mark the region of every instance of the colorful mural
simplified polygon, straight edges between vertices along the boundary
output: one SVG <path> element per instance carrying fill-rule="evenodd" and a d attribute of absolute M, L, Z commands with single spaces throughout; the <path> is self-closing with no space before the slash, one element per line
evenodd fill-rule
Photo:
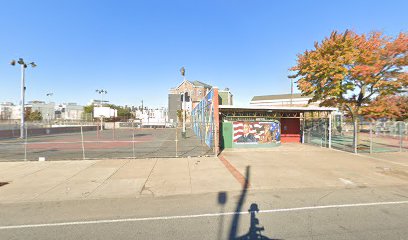
<path fill-rule="evenodd" d="M 280 143 L 280 139 L 281 135 L 280 130 L 280 125 L 279 121 L 275 120 L 276 121 L 254 122 L 245 122 L 241 121 L 233 122 L 233 143 L 238 144 L 273 144 Z"/>
<path fill-rule="evenodd" d="M 214 147 L 214 106 L 213 102 L 214 90 L 213 88 L 197 105 L 192 111 L 191 117 L 192 121 L 192 125 L 194 133 L 206 143 L 210 148 Z"/>

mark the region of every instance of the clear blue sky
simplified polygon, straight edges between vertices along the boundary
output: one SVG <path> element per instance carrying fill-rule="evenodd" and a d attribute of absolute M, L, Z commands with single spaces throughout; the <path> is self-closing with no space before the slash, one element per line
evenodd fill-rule
<path fill-rule="evenodd" d="M 56 1 L 12 1 L 0 1 L 0 101 L 11 101 L 18 104 L 20 96 L 20 77 L 19 68 L 8 65 L 11 59 L 21 57 L 28 61 L 35 61 L 39 67 L 27 70 L 27 100 L 45 100 L 47 91 L 55 93 L 52 100 L 58 102 L 75 102 L 86 104 L 91 98 L 99 98 L 94 89 L 108 89 L 107 99 L 116 104 L 139 105 L 141 100 L 148 106 L 167 106 L 167 91 L 182 81 L 179 71 L 180 67 L 185 66 L 187 79 L 199 80 L 221 88 L 230 87 L 238 104 L 248 103 L 252 96 L 289 92 L 288 68 L 295 64 L 296 54 L 313 47 L 314 41 L 322 39 L 336 29 L 342 31 L 348 28 L 360 33 L 378 30 L 393 36 L 402 31 L 408 31 L 408 1 L 259 1 L 255 0 L 207 1 L 156 1 L 152 0 L 140 1 L 86 1 L 82 0 Z"/>

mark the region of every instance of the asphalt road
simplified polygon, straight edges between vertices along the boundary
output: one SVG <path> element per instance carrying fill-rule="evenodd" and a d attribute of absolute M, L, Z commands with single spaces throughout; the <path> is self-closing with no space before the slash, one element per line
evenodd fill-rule
<path fill-rule="evenodd" d="M 244 188 L 241 192 L 228 192 L 162 197 L 147 197 L 136 199 L 109 199 L 74 201 L 10 204 L 0 205 L 0 239 L 201 239 L 361 239 L 408 239 L 408 185 L 371 188 L 331 188 L 252 191 Z M 260 212 L 248 213 L 249 208 Z"/>

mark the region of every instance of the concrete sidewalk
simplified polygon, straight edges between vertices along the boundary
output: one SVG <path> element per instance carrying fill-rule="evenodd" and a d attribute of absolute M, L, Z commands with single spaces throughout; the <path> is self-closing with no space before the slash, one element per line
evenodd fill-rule
<path fill-rule="evenodd" d="M 224 151 L 220 157 L 186 158 L 127 159 L 105 160 L 65 161 L 43 162 L 0 162 L 0 182 L 10 183 L 0 187 L 0 203 L 56 201 L 92 199 L 153 197 L 187 194 L 229 192 L 240 191 L 245 181 L 244 176 L 249 175 L 250 190 L 308 189 L 363 188 L 394 186 L 408 186 L 408 162 L 403 160 L 408 159 L 408 153 L 391 153 L 371 156 L 353 154 L 311 146 L 296 144 L 287 144 L 277 148 L 266 150 L 248 150 Z"/>
<path fill-rule="evenodd" d="M 208 157 L 206 158 L 173 158 L 139 159 L 97 160 L 74 161 L 38 162 L 6 162 L 0 163 L 0 182 L 10 182 L 0 188 L 0 203 L 22 202 L 78 200 L 87 199 L 132 197 L 159 196 L 227 191 L 239 191 L 242 185 L 231 175 L 218 158 Z"/>

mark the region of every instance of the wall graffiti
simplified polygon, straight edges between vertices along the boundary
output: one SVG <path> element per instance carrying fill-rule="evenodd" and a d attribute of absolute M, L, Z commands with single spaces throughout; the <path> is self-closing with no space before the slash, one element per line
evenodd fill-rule
<path fill-rule="evenodd" d="M 214 106 L 213 102 L 214 90 L 213 88 L 197 105 L 193 110 L 191 115 L 192 117 L 192 125 L 194 133 L 202 140 L 211 148 L 214 146 Z"/>
<path fill-rule="evenodd" d="M 275 144 L 280 143 L 280 139 L 281 135 L 280 130 L 280 125 L 279 121 L 275 120 L 274 121 L 260 122 L 245 122 L 241 121 L 233 122 L 233 143 L 240 144 Z"/>

